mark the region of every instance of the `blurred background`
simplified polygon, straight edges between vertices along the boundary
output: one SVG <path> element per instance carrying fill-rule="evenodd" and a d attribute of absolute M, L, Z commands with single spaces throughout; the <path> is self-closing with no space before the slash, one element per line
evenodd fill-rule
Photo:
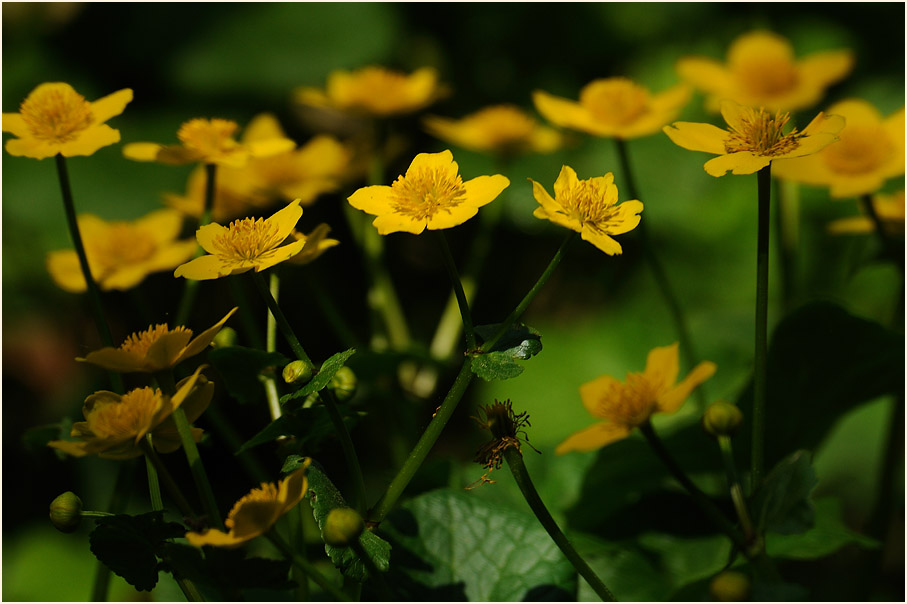
<path fill-rule="evenodd" d="M 857 60 L 852 74 L 831 90 L 817 110 L 849 96 L 869 100 L 886 116 L 904 105 L 904 5 L 900 3 L 513 3 L 425 4 L 403 3 L 177 3 L 159 4 L 3 3 L 2 110 L 11 113 L 37 84 L 49 81 L 67 81 L 90 101 L 125 87 L 134 89 L 135 100 L 111 123 L 127 141 L 175 142 L 178 125 L 192 117 L 224 117 L 244 124 L 261 111 L 274 112 L 289 135 L 301 143 L 312 136 L 289 101 L 294 87 L 322 87 L 330 71 L 376 64 L 408 71 L 424 66 L 437 67 L 451 94 L 423 112 L 456 118 L 492 103 L 510 102 L 532 110 L 530 93 L 538 88 L 571 99 L 592 79 L 624 74 L 658 92 L 678 82 L 673 62 L 689 53 L 721 58 L 734 37 L 758 27 L 789 37 L 799 57 L 820 50 L 851 48 Z M 105 387 L 105 375 L 72 359 L 100 346 L 85 300 L 56 288 L 44 267 L 46 252 L 70 247 L 53 162 L 2 155 L 3 416 L 3 598 L 9 600 L 79 600 L 88 598 L 95 564 L 83 529 L 73 535 L 58 534 L 47 521 L 48 502 L 65 490 L 76 491 L 89 509 L 104 509 L 117 472 L 115 461 L 62 459 L 22 437 L 29 428 L 79 419 L 84 396 Z M 579 385 L 604 373 L 619 377 L 643 368 L 648 350 L 676 341 L 672 324 L 633 234 L 620 238 L 625 254 L 608 258 L 588 244 L 576 244 L 524 318 L 541 333 L 544 349 L 516 380 L 488 383 L 477 379 L 411 493 L 437 486 L 463 487 L 482 475 L 471 455 L 484 438 L 468 419 L 476 405 L 510 397 L 515 409 L 530 412 L 530 440 L 544 455 L 527 454 L 527 462 L 556 518 L 568 522 L 595 454 L 553 455 L 554 445 L 591 422 L 576 394 Z M 750 378 L 755 235 L 755 177 L 710 178 L 701 168 L 707 156 L 682 150 L 660 135 L 630 141 L 629 150 L 649 231 L 687 313 L 698 352 L 720 368 L 706 386 L 709 399 L 736 400 Z M 519 157 L 506 167 L 512 184 L 501 197 L 506 210 L 483 271 L 473 312 L 477 323 L 497 322 L 511 310 L 546 266 L 564 233 L 531 215 L 535 203 L 527 177 L 551 187 L 563 163 L 585 178 L 619 170 L 613 141 L 575 135 L 570 146 L 553 154 Z M 854 201 L 830 202 L 824 190 L 802 188 L 797 305 L 816 299 L 835 302 L 856 316 L 890 326 L 902 285 L 896 268 L 875 260 L 875 239 L 827 235 L 827 222 L 859 213 Z M 341 244 L 309 267 L 284 277 L 282 304 L 315 360 L 369 339 L 363 264 L 346 228 L 340 203 L 360 182 L 321 199 L 302 216 L 302 231 L 326 221 Z M 819 484 L 815 493 L 839 499 L 848 528 L 864 530 L 872 509 L 894 400 L 885 397 L 859 403 L 840 418 L 813 453 Z M 134 219 L 160 207 L 164 192 L 184 192 L 190 168 L 128 162 L 116 145 L 68 162 L 77 210 L 111 219 Z M 394 472 L 400 456 L 440 402 L 440 395 L 423 402 L 386 388 L 359 394 L 361 410 L 371 411 L 352 437 L 368 453 L 366 472 L 374 498 Z M 449 293 L 449 281 L 431 239 L 399 234 L 386 237 L 386 256 L 415 340 L 426 347 Z M 892 496 L 900 522 L 884 537 L 871 571 L 872 589 L 855 592 L 845 578 L 829 578 L 809 596 L 820 599 L 903 599 L 903 461 L 900 457 Z M 151 276 L 134 292 L 104 294 L 115 341 L 174 313 L 182 284 L 164 272 Z M 217 443 L 208 443 L 203 455 L 226 508 L 251 485 Z M 407 147 L 387 170 L 387 184 L 420 152 L 449 148 L 423 132 L 418 116 L 400 117 L 392 125 Z M 191 326 L 200 332 L 233 307 L 227 290 L 215 283 L 204 286 Z M 863 551 L 845 550 L 795 570 L 806 576 L 851 568 L 867 559 Z M 265 407 L 245 408 L 223 399 L 224 410 L 247 439 L 268 421 Z M 465 179 L 502 170 L 489 156 L 452 148 Z M 330 329 L 312 287 L 323 287 L 351 329 L 351 343 Z M 497 483 L 471 493 L 522 510 L 520 496 L 503 471 Z M 412 430 L 388 447 L 386 402 L 391 399 Z M 464 259 L 477 227 L 471 222 L 448 233 L 455 257 Z M 679 119 L 715 122 L 696 95 Z M 692 400 L 663 429 L 693 422 L 700 411 Z M 144 471 L 138 470 L 131 511 L 146 509 Z M 771 324 L 781 320 L 776 267 L 772 267 Z M 321 462 L 343 475 L 339 454 L 330 445 Z M 381 362 L 351 360 L 364 382 Z M 133 600 L 138 594 L 118 580 L 112 598 Z M 255 452 L 276 473 L 280 466 L 272 450 Z M 166 600 L 180 597 L 164 585 L 152 596 Z M 797 115 L 801 129 L 816 111 Z M 442 372 L 441 394 L 453 375 Z"/>

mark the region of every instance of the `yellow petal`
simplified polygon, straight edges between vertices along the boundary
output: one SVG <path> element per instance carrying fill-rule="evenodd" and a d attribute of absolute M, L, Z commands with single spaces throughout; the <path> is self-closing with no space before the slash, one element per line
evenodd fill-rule
<path fill-rule="evenodd" d="M 629 200 L 621 203 L 617 207 L 616 214 L 609 220 L 608 231 L 609 235 L 616 235 L 623 234 L 632 230 L 640 223 L 641 219 L 639 215 L 644 210 L 644 205 L 639 200 Z"/>
<path fill-rule="evenodd" d="M 130 143 L 123 146 L 122 150 L 124 157 L 137 161 L 155 161 L 159 152 L 162 148 L 162 145 L 154 143 L 146 143 Z"/>
<path fill-rule="evenodd" d="M 303 239 L 274 249 L 258 256 L 254 262 L 254 267 L 256 272 L 260 272 L 289 259 L 301 252 L 306 243 Z"/>
<path fill-rule="evenodd" d="M 620 393 L 625 388 L 624 384 L 612 376 L 607 375 L 603 375 L 593 380 L 585 383 L 580 386 L 579 391 L 582 402 L 587 411 L 594 416 L 603 419 L 609 419 L 609 415 L 607 411 L 607 406 L 609 402 L 620 398 Z"/>
<path fill-rule="evenodd" d="M 144 358 L 132 352 L 122 350 L 117 348 L 106 347 L 99 350 L 88 353 L 85 358 L 77 358 L 76 360 L 90 363 L 108 370 L 124 373 L 140 371 L 148 371 L 145 367 Z"/>
<path fill-rule="evenodd" d="M 677 122 L 662 129 L 665 133 L 675 144 L 689 150 L 718 154 L 725 153 L 725 142 L 728 136 L 728 132 L 711 124 L 687 122 Z"/>
<path fill-rule="evenodd" d="M 204 280 L 220 278 L 229 275 L 233 273 L 233 267 L 224 263 L 217 256 L 211 255 L 205 255 L 194 259 L 178 267 L 174 272 L 174 277 L 182 277 L 192 280 Z"/>
<path fill-rule="evenodd" d="M 438 230 L 450 228 L 462 224 L 473 217 L 478 213 L 478 208 L 470 204 L 462 203 L 454 207 L 441 209 L 427 219 L 426 224 L 426 228 L 430 230 Z"/>
<path fill-rule="evenodd" d="M 290 139 L 284 138 L 274 138 L 272 139 L 251 141 L 247 145 L 250 154 L 254 157 L 267 157 L 291 151 L 296 148 L 296 143 Z"/>
<path fill-rule="evenodd" d="M 59 150 L 59 145 L 34 138 L 28 137 L 24 138 L 11 139 L 6 142 L 5 149 L 11 155 L 19 157 L 28 157 L 36 159 L 42 159 L 55 156 Z"/>
<path fill-rule="evenodd" d="M 609 255 L 618 255 L 622 253 L 622 248 L 620 244 L 610 236 L 584 224 L 581 231 L 581 238 L 591 243 L 600 250 Z"/>
<path fill-rule="evenodd" d="M 730 170 L 734 174 L 751 174 L 756 172 L 768 165 L 771 161 L 770 157 L 759 156 L 755 155 L 751 152 L 745 151 L 719 156 L 708 161 L 704 166 L 706 172 L 713 176 L 718 177 L 725 175 Z"/>
<path fill-rule="evenodd" d="M 229 548 L 235 548 L 244 544 L 256 535 L 240 538 L 234 535 L 232 531 L 228 534 L 216 529 L 209 529 L 203 533 L 191 532 L 187 532 L 185 536 L 190 545 L 197 547 L 209 546 Z"/>
<path fill-rule="evenodd" d="M 393 211 L 391 203 L 394 198 L 392 187 L 383 185 L 374 185 L 361 188 L 348 197 L 348 202 L 355 208 L 366 212 L 373 215 L 379 215 Z"/>
<path fill-rule="evenodd" d="M 698 88 L 713 93 L 724 90 L 728 90 L 731 86 L 731 74 L 723 64 L 713 59 L 704 57 L 687 57 L 679 60 L 676 65 L 676 71 L 681 78 Z"/>
<path fill-rule="evenodd" d="M 241 503 L 232 515 L 234 523 L 231 533 L 238 539 L 250 540 L 266 532 L 279 518 L 282 512 L 282 502 L 274 500 L 250 500 Z"/>
<path fill-rule="evenodd" d="M 463 186 L 466 192 L 466 201 L 463 205 L 468 204 L 475 207 L 480 207 L 492 201 L 500 195 L 510 184 L 509 179 L 501 174 L 479 176 L 463 183 Z"/>
<path fill-rule="evenodd" d="M 259 140 L 265 140 L 277 138 L 286 138 L 285 134 L 281 127 L 277 118 L 272 113 L 263 113 L 255 116 L 248 124 L 244 130 L 241 138 L 242 142 L 247 143 Z"/>
<path fill-rule="evenodd" d="M 135 221 L 134 226 L 139 230 L 146 232 L 152 236 L 155 242 L 159 244 L 168 243 L 175 239 L 179 234 L 182 228 L 183 218 L 181 214 L 177 211 L 169 209 L 160 209 L 152 212 Z"/>
<path fill-rule="evenodd" d="M 549 121 L 559 126 L 574 128 L 578 124 L 584 124 L 589 121 L 588 110 L 577 102 L 539 90 L 532 93 L 533 101 L 538 112 Z"/>
<path fill-rule="evenodd" d="M 578 184 L 579 180 L 577 175 L 573 168 L 564 164 L 554 184 L 553 188 L 556 200 L 565 198 L 570 190 Z"/>
<path fill-rule="evenodd" d="M 452 179 L 456 177 L 458 173 L 458 165 L 453 159 L 452 153 L 449 149 L 438 153 L 421 153 L 416 155 L 406 173 L 407 178 L 421 170 L 446 172 Z"/>
<path fill-rule="evenodd" d="M 17 113 L 2 113 L 2 132 L 11 132 L 14 136 L 21 137 L 29 136 L 31 132 L 21 114 Z"/>
<path fill-rule="evenodd" d="M 628 426 L 607 422 L 601 422 L 573 434 L 555 448 L 555 454 L 560 455 L 573 451 L 586 452 L 596 450 L 625 438 L 633 431 Z"/>
<path fill-rule="evenodd" d="M 133 91 L 130 89 L 122 89 L 99 99 L 91 103 L 92 116 L 96 123 L 102 123 L 115 116 L 120 115 L 124 111 L 127 104 L 133 100 Z"/>
<path fill-rule="evenodd" d="M 149 346 L 146 355 L 146 362 L 152 367 L 157 370 L 173 367 L 185 347 L 191 338 L 191 332 L 179 330 L 181 331 L 172 331 L 162 335 Z"/>
<path fill-rule="evenodd" d="M 277 232 L 275 239 L 282 242 L 292 233 L 303 212 L 300 206 L 300 200 L 296 199 L 271 216 L 267 221 L 277 225 Z"/>
<path fill-rule="evenodd" d="M 647 381 L 652 385 L 656 393 L 664 392 L 674 386 L 679 372 L 679 365 L 678 342 L 668 346 L 654 348 L 649 352 L 644 373 Z"/>
<path fill-rule="evenodd" d="M 215 240 L 227 232 L 228 228 L 216 223 L 209 223 L 198 228 L 196 232 L 196 239 L 199 245 L 209 254 L 215 254 L 219 251 L 215 244 Z"/>
<path fill-rule="evenodd" d="M 666 413 L 672 413 L 679 408 L 694 389 L 713 375 L 716 370 L 716 365 L 708 361 L 703 361 L 698 364 L 681 382 L 657 398 L 657 407 L 658 411 Z"/>
<path fill-rule="evenodd" d="M 208 347 L 226 322 L 239 308 L 234 306 L 224 317 L 211 327 L 201 333 L 189 343 L 185 350 L 180 354 L 180 359 L 190 358 L 200 353 Z"/>
<path fill-rule="evenodd" d="M 377 216 L 372 223 L 381 235 L 386 235 L 395 232 L 408 232 L 414 234 L 420 234 L 425 230 L 426 224 L 426 220 L 418 220 L 396 213 L 390 213 Z"/>
<path fill-rule="evenodd" d="M 53 280 L 60 288 L 72 293 L 81 293 L 87 291 L 87 285 L 82 273 L 78 257 L 74 250 L 60 250 L 47 253 L 46 267 Z"/>

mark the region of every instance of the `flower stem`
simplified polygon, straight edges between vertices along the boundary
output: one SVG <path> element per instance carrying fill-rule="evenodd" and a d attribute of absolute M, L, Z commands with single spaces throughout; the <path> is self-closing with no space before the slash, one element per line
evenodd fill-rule
<path fill-rule="evenodd" d="M 183 516 L 190 518 L 195 518 L 196 516 L 190 505 L 169 472 L 163 464 L 152 445 L 150 439 L 143 439 L 139 444 L 145 456 L 149 471 L 149 476 L 153 469 L 156 473 L 157 479 L 162 479 L 169 494 L 176 504 Z"/>
<path fill-rule="evenodd" d="M 251 272 L 252 280 L 269 309 L 271 314 L 274 318 L 279 329 L 295 355 L 298 359 L 313 365 L 311 359 L 305 351 L 296 335 L 272 294 L 262 275 L 257 272 Z"/>
<path fill-rule="evenodd" d="M 428 426 L 383 495 L 369 512 L 367 517 L 371 522 L 380 523 L 390 511 L 428 455 L 449 420 L 470 383 L 474 375 L 471 368 L 471 358 L 467 356 L 450 390 Z"/>
<path fill-rule="evenodd" d="M 568 244 L 574 239 L 576 232 L 570 231 L 565 237 L 552 259 L 537 281 L 534 285 L 517 306 L 508 316 L 500 326 L 497 332 L 488 340 L 483 343 L 480 348 L 483 352 L 491 351 L 497 342 L 523 314 L 529 305 L 547 281 L 562 259 L 566 251 Z"/>
<path fill-rule="evenodd" d="M 132 481 L 136 466 L 135 459 L 119 464 L 117 477 L 107 509 L 114 515 L 121 513 L 126 507 L 132 487 Z M 98 560 L 93 583 L 91 601 L 96 602 L 107 601 L 111 571 L 106 565 Z"/>
<path fill-rule="evenodd" d="M 757 230 L 757 268 L 755 320 L 754 391 L 754 400 L 752 418 L 751 491 L 755 491 L 761 483 L 764 472 L 764 441 L 767 386 L 767 328 L 769 256 L 770 208 L 771 186 L 771 164 L 757 172 L 758 219 Z"/>
<path fill-rule="evenodd" d="M 617 600 L 612 593 L 578 553 L 560 529 L 543 502 L 533 484 L 523 461 L 522 455 L 516 448 L 508 447 L 504 452 L 504 456 L 519 488 L 536 517 L 558 547 L 576 570 L 587 582 L 602 600 L 612 602 Z"/>
<path fill-rule="evenodd" d="M 199 221 L 199 227 L 204 226 L 210 223 L 215 199 L 217 164 L 205 164 L 206 180 L 205 189 L 204 208 Z M 175 318 L 174 325 L 186 325 L 194 303 L 196 293 L 200 282 L 195 280 L 186 279 L 183 292 Z M 200 245 L 196 251 L 196 258 L 204 253 Z"/>
<path fill-rule="evenodd" d="M 313 565 L 291 549 L 289 545 L 282 539 L 276 531 L 272 530 L 264 534 L 288 560 L 327 592 L 339 601 L 349 601 L 349 598 L 338 588 L 329 582 Z"/>
<path fill-rule="evenodd" d="M 475 336 L 471 314 L 465 292 L 456 265 L 445 237 L 442 231 L 437 231 L 438 239 L 445 265 L 449 275 L 457 302 L 464 327 L 466 342 L 466 350 L 470 351 L 474 350 L 476 345 Z"/>
<path fill-rule="evenodd" d="M 860 197 L 860 203 L 863 210 L 874 224 L 875 230 L 883 249 L 883 254 L 904 272 L 904 255 L 902 250 L 898 250 L 887 232 L 884 224 L 877 212 L 874 205 L 870 194 L 865 194 Z"/>
<path fill-rule="evenodd" d="M 717 438 L 722 457 L 729 486 L 731 497 L 747 543 L 752 543 L 756 535 L 747 507 L 743 492 L 738 476 L 734 460 L 731 438 L 725 435 L 719 435 Z"/>

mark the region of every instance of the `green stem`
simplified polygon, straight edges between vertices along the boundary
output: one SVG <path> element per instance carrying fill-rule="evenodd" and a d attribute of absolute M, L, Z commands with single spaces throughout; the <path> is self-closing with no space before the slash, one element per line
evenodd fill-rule
<path fill-rule="evenodd" d="M 733 454 L 731 438 L 729 436 L 719 435 L 718 441 L 733 503 L 744 534 L 744 537 L 748 543 L 752 543 L 756 535 L 748 510 L 737 472 Z"/>
<path fill-rule="evenodd" d="M 206 178 L 204 208 L 199 221 L 199 227 L 210 224 L 215 200 L 217 164 L 205 164 Z M 200 281 L 186 279 L 184 289 L 175 318 L 174 325 L 187 325 Z M 197 247 L 196 258 L 204 253 L 201 247 Z"/>
<path fill-rule="evenodd" d="M 543 502 L 533 484 L 523 461 L 522 455 L 516 448 L 508 447 L 504 452 L 504 456 L 519 488 L 536 517 L 558 547 L 576 570 L 587 582 L 602 600 L 612 602 L 617 600 L 612 593 L 578 553 L 560 529 Z"/>
<path fill-rule="evenodd" d="M 119 464 L 117 477 L 107 509 L 114 515 L 121 513 L 125 510 L 132 487 L 132 481 L 136 466 L 135 460 L 129 460 Z M 96 602 L 107 601 L 111 571 L 106 565 L 98 560 L 92 590 L 91 601 Z"/>
<path fill-rule="evenodd" d="M 261 274 L 257 272 L 251 272 L 252 280 L 260 294 L 266 303 L 272 315 L 276 321 L 277 326 L 297 358 L 309 364 L 314 366 L 311 359 L 305 351 L 291 326 L 271 293 L 269 288 Z"/>
<path fill-rule="evenodd" d="M 754 392 L 752 419 L 751 490 L 755 491 L 761 483 L 764 472 L 764 441 L 767 387 L 767 330 L 769 255 L 770 209 L 771 187 L 771 164 L 757 172 L 758 215 L 757 234 L 757 270 L 755 316 Z"/>
<path fill-rule="evenodd" d="M 291 549 L 289 545 L 282 539 L 276 531 L 272 530 L 265 534 L 265 535 L 291 563 L 304 573 L 329 594 L 339 601 L 349 601 L 349 598 L 338 588 L 329 582 L 313 565 Z"/>
<path fill-rule="evenodd" d="M 864 212 L 874 224 L 876 234 L 881 244 L 884 255 L 904 272 L 904 257 L 903 250 L 899 250 L 887 232 L 884 223 L 876 210 L 870 194 L 865 194 L 860 197 L 860 203 Z"/>
<path fill-rule="evenodd" d="M 182 515 L 188 518 L 194 518 L 197 517 L 187 500 L 156 452 L 151 444 L 150 439 L 140 441 L 139 445 L 146 459 L 147 463 L 150 463 L 149 470 L 155 470 L 157 478 L 163 480 L 164 485 L 170 497 L 174 500 Z"/>
<path fill-rule="evenodd" d="M 260 331 L 260 324 L 256 321 L 257 318 L 252 311 L 252 306 L 249 302 L 243 285 L 242 278 L 238 275 L 226 277 L 226 279 L 234 303 L 239 309 L 239 317 L 242 323 L 243 329 L 253 348 L 261 349 L 265 344 L 262 339 Z"/>
<path fill-rule="evenodd" d="M 380 600 L 388 602 L 395 601 L 395 599 L 392 595 L 388 585 L 382 573 L 377 567 L 371 557 L 362 545 L 358 538 L 351 543 L 351 547 L 355 553 L 363 563 L 368 572 L 368 577 L 374 581 L 380 595 Z"/>
<path fill-rule="evenodd" d="M 777 214 L 775 218 L 778 240 L 777 244 L 781 287 L 781 298 L 785 311 L 791 308 L 797 295 L 796 286 L 798 236 L 800 216 L 799 184 L 795 182 L 786 180 L 776 180 L 778 203 Z"/>
<path fill-rule="evenodd" d="M 437 231 L 438 239 L 445 265 L 450 278 L 461 316 L 464 328 L 466 341 L 466 350 L 471 351 L 475 349 L 476 345 L 475 336 L 471 314 L 465 292 L 456 265 L 445 237 L 442 231 Z"/>
<path fill-rule="evenodd" d="M 444 400 L 426 429 L 383 495 L 369 512 L 367 517 L 371 522 L 380 523 L 390 511 L 428 455 L 453 413 L 471 381 L 474 375 L 471 368 L 472 361 L 470 357 L 466 357 L 459 373 Z"/>
<path fill-rule="evenodd" d="M 508 316 L 500 326 L 497 332 L 488 340 L 481 345 L 480 350 L 486 352 L 491 351 L 497 342 L 523 314 L 529 305 L 547 281 L 558 265 L 563 257 L 569 243 L 574 239 L 576 232 L 570 231 L 565 237 L 552 259 L 537 281 L 534 285 L 517 306 Z"/>

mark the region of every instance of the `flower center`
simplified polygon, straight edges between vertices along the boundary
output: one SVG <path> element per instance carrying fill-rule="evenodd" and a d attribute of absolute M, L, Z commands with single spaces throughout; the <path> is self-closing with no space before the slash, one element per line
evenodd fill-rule
<path fill-rule="evenodd" d="M 365 67 L 357 73 L 351 86 L 345 87 L 338 99 L 344 106 L 355 106 L 372 107 L 378 105 L 390 104 L 396 102 L 405 91 L 407 83 L 407 77 L 403 74 L 392 71 L 379 67 Z"/>
<path fill-rule="evenodd" d="M 20 114 L 34 137 L 38 139 L 60 143 L 72 141 L 83 131 L 92 125 L 93 119 L 90 103 L 66 83 L 48 83 L 38 87 L 20 104 Z"/>
<path fill-rule="evenodd" d="M 268 503 L 279 501 L 279 495 L 278 488 L 272 483 L 261 483 L 261 487 L 253 489 L 234 504 L 226 519 L 225 524 L 228 529 L 232 529 L 235 525 L 235 517 L 245 505 L 247 509 L 243 511 L 246 515 L 259 509 L 262 513 L 262 517 L 252 522 L 251 524 L 262 526 L 270 526 L 270 523 L 273 519 L 273 512 L 272 508 L 265 506 L 247 506 L 246 504 L 259 502 Z"/>
<path fill-rule="evenodd" d="M 392 186 L 393 199 L 392 204 L 395 211 L 417 221 L 429 219 L 439 211 L 449 211 L 464 201 L 466 193 L 460 174 L 452 178 L 448 171 L 436 168 L 422 168 L 409 172 L 404 176 L 399 176 Z"/>
<path fill-rule="evenodd" d="M 874 171 L 891 156 L 892 147 L 886 134 L 880 126 L 866 126 L 856 124 L 848 127 L 839 134 L 839 141 L 825 149 L 821 155 L 823 159 L 834 172 L 842 174 L 861 174 Z"/>
<path fill-rule="evenodd" d="M 103 274 L 125 266 L 139 264 L 151 258 L 158 248 L 151 234 L 142 230 L 127 222 L 114 222 L 109 224 L 103 237 L 98 239 L 86 241 L 86 251 L 92 266 L 96 266 Z"/>
<path fill-rule="evenodd" d="M 787 134 L 783 134 L 783 129 L 790 119 L 789 114 L 778 112 L 773 116 L 763 108 L 757 109 L 743 108 L 738 124 L 729 127 L 730 136 L 725 142 L 726 153 L 749 152 L 762 156 L 773 156 L 785 154 L 799 147 L 799 139 L 804 135 L 797 133 L 796 127 Z"/>
<path fill-rule="evenodd" d="M 764 49 L 759 55 L 747 54 L 743 56 L 732 57 L 729 66 L 739 85 L 750 95 L 760 98 L 776 96 L 791 90 L 796 86 L 798 78 L 790 50 L 782 47 Z"/>
<path fill-rule="evenodd" d="M 131 390 L 121 397 L 119 403 L 107 404 L 97 409 L 88 419 L 92 432 L 102 438 L 114 437 L 119 438 L 128 438 L 133 437 L 149 427 L 153 417 L 162 404 L 161 392 L 148 387 Z"/>
<path fill-rule="evenodd" d="M 655 389 L 643 373 L 628 373 L 625 384 L 615 384 L 615 390 L 604 394 L 600 403 L 604 411 L 603 415 L 612 421 L 626 426 L 637 427 L 646 421 L 655 410 L 656 400 Z"/>
<path fill-rule="evenodd" d="M 244 261 L 254 260 L 266 252 L 274 248 L 282 242 L 278 234 L 278 224 L 262 219 L 245 218 L 233 221 L 225 231 L 214 239 L 213 246 L 218 250 L 219 254 L 227 257 Z"/>
<path fill-rule="evenodd" d="M 166 334 L 173 332 L 187 332 L 191 338 L 192 331 L 186 327 L 178 326 L 171 331 L 166 324 L 158 324 L 151 326 L 146 330 L 132 334 L 124 341 L 119 348 L 121 350 L 134 353 L 142 357 L 146 355 L 150 346 Z"/>
<path fill-rule="evenodd" d="M 646 89 L 625 78 L 611 78 L 590 83 L 582 92 L 579 100 L 580 104 L 588 109 L 596 119 L 602 122 L 614 125 L 625 125 L 633 122 L 648 110 L 649 94 Z"/>
<path fill-rule="evenodd" d="M 231 151 L 238 147 L 239 143 L 232 138 L 238 128 L 238 124 L 229 120 L 196 118 L 182 124 L 177 134 L 179 139 L 185 147 L 197 151 L 206 156 L 214 156 Z"/>
<path fill-rule="evenodd" d="M 599 179 L 578 180 L 569 190 L 564 192 L 563 199 L 556 200 L 569 212 L 570 217 L 595 228 L 605 228 L 615 214 L 614 206 L 608 203 L 607 198 L 609 190 L 609 185 Z"/>
<path fill-rule="evenodd" d="M 535 121 L 515 107 L 500 106 L 486 108 L 476 113 L 470 121 L 470 125 L 485 133 L 492 144 L 503 146 L 510 144 L 521 143 L 530 138 L 535 127 Z"/>

